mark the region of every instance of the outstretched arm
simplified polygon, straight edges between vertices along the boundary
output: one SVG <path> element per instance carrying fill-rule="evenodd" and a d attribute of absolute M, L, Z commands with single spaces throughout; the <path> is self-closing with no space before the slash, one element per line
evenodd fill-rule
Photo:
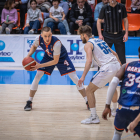
<path fill-rule="evenodd" d="M 105 109 L 103 112 L 102 117 L 104 120 L 107 120 L 107 116 L 109 113 L 109 118 L 111 116 L 111 112 L 110 107 L 111 101 L 115 92 L 116 88 L 118 85 L 120 80 L 122 79 L 125 72 L 125 69 L 126 65 L 125 63 L 117 73 L 115 77 L 114 77 L 109 85 L 107 93 L 107 97 Z"/>

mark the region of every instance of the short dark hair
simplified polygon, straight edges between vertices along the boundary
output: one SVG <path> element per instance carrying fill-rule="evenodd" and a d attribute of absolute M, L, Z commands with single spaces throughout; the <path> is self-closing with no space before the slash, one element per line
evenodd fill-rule
<path fill-rule="evenodd" d="M 51 31 L 51 28 L 49 27 L 43 27 L 41 31 L 42 34 L 43 31 L 47 32 Z"/>
<path fill-rule="evenodd" d="M 32 2 L 35 2 L 37 5 L 37 1 L 35 0 L 31 0 L 30 2 L 30 6 Z"/>
<path fill-rule="evenodd" d="M 7 0 L 4 6 L 5 9 L 9 10 L 9 9 L 14 2 L 15 4 L 15 0 Z"/>
<path fill-rule="evenodd" d="M 60 0 L 52 0 L 52 3 L 56 1 L 58 1 L 59 4 L 60 2 Z"/>
<path fill-rule="evenodd" d="M 78 34 L 81 35 L 81 34 L 85 34 L 89 37 L 93 36 L 92 35 L 92 28 L 90 26 L 86 25 L 84 26 L 80 26 L 78 30 Z"/>

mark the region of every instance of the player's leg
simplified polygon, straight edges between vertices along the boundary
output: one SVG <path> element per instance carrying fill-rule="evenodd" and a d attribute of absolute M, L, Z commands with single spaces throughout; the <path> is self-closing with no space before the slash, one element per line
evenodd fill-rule
<path fill-rule="evenodd" d="M 41 78 L 44 74 L 44 72 L 42 71 L 37 71 L 36 75 L 32 83 L 30 91 L 29 100 L 27 102 L 26 106 L 24 108 L 25 111 L 30 111 L 32 108 L 32 101 L 35 94 L 38 88 L 38 84 Z"/>
<path fill-rule="evenodd" d="M 113 136 L 113 139 L 111 140 L 121 140 L 121 135 L 122 137 L 123 130 L 116 130 L 116 128 Z"/>
<path fill-rule="evenodd" d="M 75 83 L 78 90 L 85 100 L 88 110 L 89 108 L 88 102 L 85 89 L 83 83 L 81 87 L 78 86 L 78 81 L 79 79 L 76 73 L 76 71 L 73 72 L 67 74 L 69 75 L 69 76 L 74 83 Z"/>
<path fill-rule="evenodd" d="M 52 72 L 55 66 L 56 65 L 51 66 L 42 68 L 39 68 L 35 77 L 32 83 L 30 91 L 29 100 L 28 100 L 26 105 L 24 109 L 26 111 L 30 111 L 32 108 L 32 101 L 35 94 L 38 88 L 38 84 L 41 78 L 44 74 L 51 75 Z M 48 58 L 44 56 L 40 63 L 40 64 L 45 63 L 51 60 L 48 59 L 50 58 Z"/>
<path fill-rule="evenodd" d="M 96 101 L 94 92 L 99 88 L 100 87 L 98 87 L 94 84 L 91 82 L 90 83 L 86 89 L 86 93 L 88 101 L 89 107 L 90 107 L 91 115 L 90 117 L 80 122 L 83 124 L 84 124 L 99 123 L 100 121 L 98 115 L 97 117 L 96 108 Z"/>

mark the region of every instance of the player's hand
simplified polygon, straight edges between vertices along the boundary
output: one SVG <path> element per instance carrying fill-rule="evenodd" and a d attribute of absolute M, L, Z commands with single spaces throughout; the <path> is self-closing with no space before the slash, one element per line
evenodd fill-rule
<path fill-rule="evenodd" d="M 57 22 L 59 22 L 59 19 L 57 18 L 53 19 Z"/>
<path fill-rule="evenodd" d="M 28 22 L 25 26 L 25 27 L 29 27 L 30 26 Z"/>
<path fill-rule="evenodd" d="M 138 125 L 138 121 L 137 123 L 134 119 L 134 121 L 130 123 L 129 128 L 129 129 L 132 133 L 136 133 L 134 130 L 134 128 Z"/>
<path fill-rule="evenodd" d="M 40 68 L 40 64 L 36 62 L 36 65 L 35 66 L 31 66 L 31 69 L 29 70 L 33 71 L 39 68 Z"/>
<path fill-rule="evenodd" d="M 123 38 L 123 42 L 126 42 L 128 39 L 128 34 L 126 32 Z"/>
<path fill-rule="evenodd" d="M 78 81 L 78 86 L 81 87 L 83 82 L 84 85 L 84 79 L 86 78 L 81 77 Z"/>
<path fill-rule="evenodd" d="M 107 116 L 109 113 L 109 117 L 111 117 L 111 109 L 109 108 L 105 108 L 105 109 L 102 114 L 102 118 L 105 120 L 107 120 Z"/>
<path fill-rule="evenodd" d="M 99 39 L 104 40 L 104 37 L 101 35 L 99 35 Z"/>

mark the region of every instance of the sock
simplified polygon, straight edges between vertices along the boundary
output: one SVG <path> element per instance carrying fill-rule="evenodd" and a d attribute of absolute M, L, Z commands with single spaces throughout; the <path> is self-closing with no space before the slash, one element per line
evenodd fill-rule
<path fill-rule="evenodd" d="M 115 103 L 112 102 L 112 109 L 116 110 L 117 108 L 117 102 Z"/>
<path fill-rule="evenodd" d="M 121 136 L 123 132 L 124 131 L 120 132 L 115 130 L 114 135 L 112 140 L 121 140 Z"/>
<path fill-rule="evenodd" d="M 88 101 L 87 98 L 87 96 L 84 97 L 86 103 Z"/>
<path fill-rule="evenodd" d="M 94 108 L 90 108 L 91 114 L 93 117 L 96 117 L 96 107 Z"/>
<path fill-rule="evenodd" d="M 32 101 L 33 99 L 33 97 L 29 97 L 29 101 Z"/>

